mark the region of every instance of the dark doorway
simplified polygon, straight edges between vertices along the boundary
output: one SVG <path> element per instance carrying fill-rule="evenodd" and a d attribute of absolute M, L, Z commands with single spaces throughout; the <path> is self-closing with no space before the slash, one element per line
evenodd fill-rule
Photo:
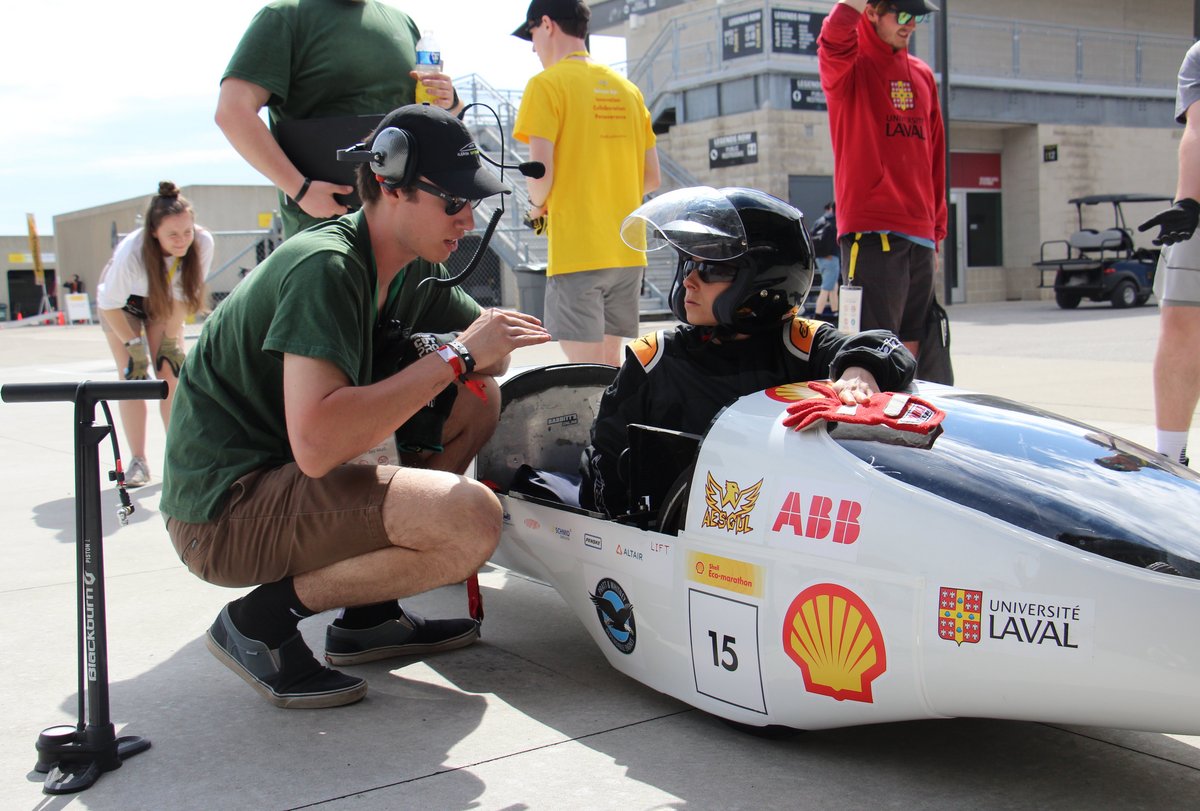
<path fill-rule="evenodd" d="M 16 320 L 19 314 L 23 317 L 29 317 L 40 313 L 43 294 L 43 288 L 35 282 L 33 270 L 8 270 L 9 320 Z M 55 269 L 47 269 L 45 273 L 46 291 L 49 295 L 51 309 L 57 309 L 57 283 Z"/>
<path fill-rule="evenodd" d="M 811 229 L 813 224 L 824 212 L 824 205 L 834 199 L 833 177 L 829 175 L 819 175 L 807 176 L 789 175 L 788 180 L 788 202 L 803 213 L 806 226 Z"/>

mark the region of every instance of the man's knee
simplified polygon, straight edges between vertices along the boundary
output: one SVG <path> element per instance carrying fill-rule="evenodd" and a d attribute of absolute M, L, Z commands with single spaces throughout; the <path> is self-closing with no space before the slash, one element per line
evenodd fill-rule
<path fill-rule="evenodd" d="M 497 497 L 486 485 L 472 479 L 464 479 L 462 487 L 455 490 L 455 503 L 450 521 L 455 531 L 469 547 L 469 554 L 473 559 L 472 570 L 488 560 L 498 545 L 503 522 L 503 509 Z"/>

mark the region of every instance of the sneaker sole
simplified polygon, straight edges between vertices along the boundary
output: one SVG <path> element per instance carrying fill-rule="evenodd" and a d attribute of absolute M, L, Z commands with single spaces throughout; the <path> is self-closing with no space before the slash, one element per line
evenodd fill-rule
<path fill-rule="evenodd" d="M 295 695 L 284 696 L 275 693 L 251 674 L 215 641 L 210 633 L 206 632 L 205 639 L 206 646 L 215 658 L 235 673 L 271 704 L 277 707 L 287 709 L 317 709 L 343 706 L 358 702 L 366 696 L 368 684 L 364 681 L 354 687 L 341 691 L 330 693 Z"/>
<path fill-rule="evenodd" d="M 384 659 L 406 656 L 421 656 L 458 649 L 468 646 L 479 639 L 480 631 L 478 626 L 458 636 L 446 639 L 436 643 L 412 644 L 380 647 L 353 653 L 336 653 L 325 650 L 325 660 L 332 665 L 341 666 L 363 664 Z"/>

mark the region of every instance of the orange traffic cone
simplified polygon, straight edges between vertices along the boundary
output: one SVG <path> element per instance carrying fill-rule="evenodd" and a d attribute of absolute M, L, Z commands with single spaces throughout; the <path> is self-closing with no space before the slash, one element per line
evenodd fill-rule
<path fill-rule="evenodd" d="M 65 325 L 65 316 L 62 311 L 58 311 L 57 316 L 57 324 L 61 326 L 61 325 Z"/>
<path fill-rule="evenodd" d="M 17 320 L 23 320 L 23 313 L 20 311 L 18 311 L 17 316 Z"/>

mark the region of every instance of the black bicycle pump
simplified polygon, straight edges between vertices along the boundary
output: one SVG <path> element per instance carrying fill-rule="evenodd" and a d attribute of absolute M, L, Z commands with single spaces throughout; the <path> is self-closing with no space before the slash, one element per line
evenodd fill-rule
<path fill-rule="evenodd" d="M 77 726 L 61 725 L 45 729 L 36 740 L 38 759 L 34 769 L 47 774 L 43 789 L 46 794 L 67 794 L 90 788 L 103 773 L 120 767 L 123 760 L 150 748 L 150 740 L 135 736 L 116 737 L 109 713 L 108 675 L 98 446 L 114 429 L 112 425 L 95 426 L 95 405 L 105 400 L 166 399 L 168 389 L 165 381 L 86 381 L 79 383 L 11 384 L 0 387 L 0 400 L 7 402 L 37 402 L 62 401 L 75 403 L 75 453 L 79 716 Z"/>

